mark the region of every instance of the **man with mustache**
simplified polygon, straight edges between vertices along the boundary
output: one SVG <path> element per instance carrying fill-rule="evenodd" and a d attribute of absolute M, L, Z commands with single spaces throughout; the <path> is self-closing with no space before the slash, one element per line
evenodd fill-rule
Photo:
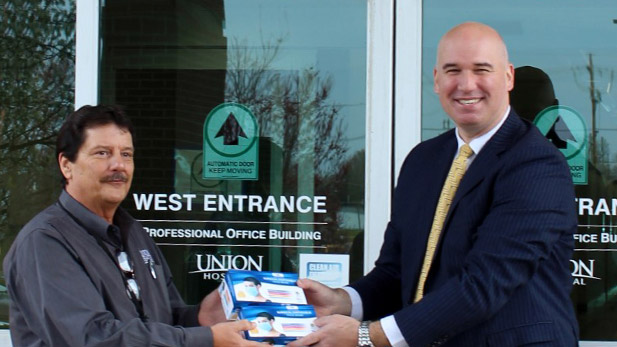
<path fill-rule="evenodd" d="M 254 347 L 262 344 L 242 339 L 240 332 L 254 328 L 255 324 L 245 321 L 215 323 L 225 321 L 217 290 L 206 296 L 199 305 L 185 305 L 172 281 L 171 273 L 160 251 L 138 222 L 119 206 L 130 190 L 134 169 L 133 127 L 121 108 L 105 106 L 85 106 L 68 116 L 58 134 L 56 153 L 64 188 L 57 202 L 34 217 L 20 232 L 4 260 L 4 271 L 11 300 L 10 309 L 11 338 L 15 346 L 241 346 Z"/>

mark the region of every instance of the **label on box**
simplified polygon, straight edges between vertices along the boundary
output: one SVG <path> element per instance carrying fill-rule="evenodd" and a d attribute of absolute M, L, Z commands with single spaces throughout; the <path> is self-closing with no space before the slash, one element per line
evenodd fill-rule
<path fill-rule="evenodd" d="M 282 343 L 295 340 L 299 337 L 305 336 L 316 330 L 316 328 L 313 322 L 317 315 L 312 305 L 270 305 L 264 306 L 260 305 L 258 306 L 248 306 L 242 307 L 239 311 L 239 318 L 248 320 L 256 324 L 256 328 L 245 333 L 247 339 L 265 342 Z"/>
<path fill-rule="evenodd" d="M 303 305 L 308 304 L 302 289 L 296 285 L 298 278 L 298 274 L 288 273 L 236 270 L 229 270 L 219 290 L 224 311 L 228 319 L 236 319 L 238 309 L 245 306 L 263 304 L 261 305 L 278 304 Z"/>

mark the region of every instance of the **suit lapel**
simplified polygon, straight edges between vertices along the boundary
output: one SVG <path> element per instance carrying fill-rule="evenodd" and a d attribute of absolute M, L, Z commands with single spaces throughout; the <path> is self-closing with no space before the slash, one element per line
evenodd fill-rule
<path fill-rule="evenodd" d="M 491 138 L 485 145 L 472 163 L 463 177 L 450 207 L 445 223 L 449 220 L 451 212 L 455 210 L 456 206 L 461 199 L 463 197 L 471 191 L 485 178 L 491 167 L 494 167 L 498 161 L 500 156 L 504 151 L 508 150 L 513 142 L 517 138 L 523 124 L 522 120 L 512 110 L 503 125 Z"/>
<path fill-rule="evenodd" d="M 426 210 L 432 213 L 435 211 L 442 188 L 445 181 L 457 147 L 457 144 L 453 129 L 450 134 L 445 133 L 437 146 L 433 147 L 431 151 L 427 153 L 422 160 L 426 166 L 422 173 L 421 182 L 425 182 L 422 190 L 422 194 L 426 206 L 431 206 Z M 428 239 L 433 219 L 433 215 L 431 214 L 429 218 L 419 218 L 416 230 L 422 233 L 424 239 Z M 409 213 L 415 213 L 413 210 Z"/>

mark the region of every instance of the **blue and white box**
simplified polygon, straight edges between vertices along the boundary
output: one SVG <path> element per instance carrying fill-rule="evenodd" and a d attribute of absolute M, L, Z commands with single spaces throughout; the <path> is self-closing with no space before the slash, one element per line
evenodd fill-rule
<path fill-rule="evenodd" d="M 256 328 L 245 332 L 246 339 L 277 344 L 285 344 L 298 338 L 306 336 L 317 329 L 313 322 L 317 318 L 313 305 L 260 305 L 242 307 L 239 312 L 239 318 L 248 320 L 256 324 Z"/>
<path fill-rule="evenodd" d="M 288 305 L 306 305 L 307 301 L 303 290 L 297 286 L 298 275 L 293 273 L 288 273 L 257 271 L 235 270 L 228 270 L 223 282 L 219 288 L 222 304 L 225 314 L 228 319 L 236 319 L 238 310 L 243 307 L 253 305 L 287 304 Z"/>

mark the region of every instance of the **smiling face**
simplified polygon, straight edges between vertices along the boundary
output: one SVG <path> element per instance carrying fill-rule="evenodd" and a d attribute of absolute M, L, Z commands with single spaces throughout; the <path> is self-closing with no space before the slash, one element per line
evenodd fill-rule
<path fill-rule="evenodd" d="M 73 163 L 61 153 L 59 157 L 60 168 L 67 181 L 66 190 L 70 195 L 93 212 L 111 222 L 116 209 L 127 195 L 131 185 L 134 169 L 133 157 L 134 151 L 132 137 L 129 131 L 121 128 L 111 122 L 110 124 L 85 129 L 85 140 L 78 151 L 75 161 Z"/>
<path fill-rule="evenodd" d="M 443 108 L 456 124 L 462 137 L 467 143 L 472 139 L 484 134 L 499 123 L 509 104 L 509 91 L 513 88 L 514 76 L 513 67 L 508 61 L 506 48 L 498 33 L 489 27 L 478 23 L 465 23 L 454 28 L 445 35 L 439 43 L 436 66 L 434 70 L 434 90 L 438 95 Z"/>

